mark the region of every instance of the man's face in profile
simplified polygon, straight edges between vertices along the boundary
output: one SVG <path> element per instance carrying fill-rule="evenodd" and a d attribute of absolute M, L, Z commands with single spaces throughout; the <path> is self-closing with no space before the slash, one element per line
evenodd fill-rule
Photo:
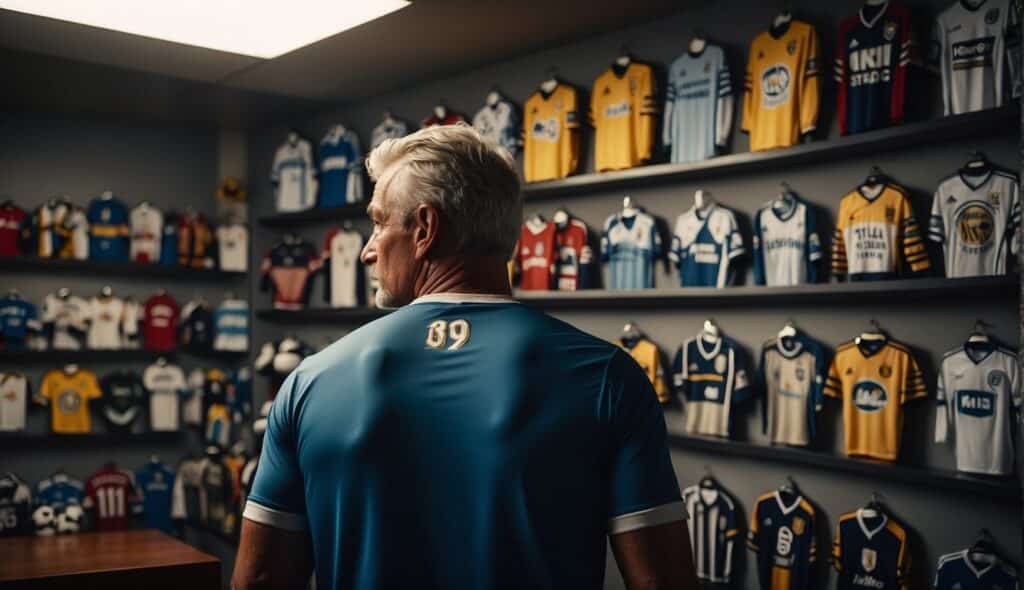
<path fill-rule="evenodd" d="M 406 226 L 402 213 L 396 205 L 395 191 L 405 190 L 399 163 L 395 162 L 381 177 L 375 188 L 368 212 L 373 224 L 373 232 L 361 254 L 361 262 L 373 268 L 373 276 L 378 279 L 380 285 L 376 295 L 376 306 L 384 308 L 401 307 L 414 299 L 414 283 L 416 262 L 413 237 L 414 225 Z"/>

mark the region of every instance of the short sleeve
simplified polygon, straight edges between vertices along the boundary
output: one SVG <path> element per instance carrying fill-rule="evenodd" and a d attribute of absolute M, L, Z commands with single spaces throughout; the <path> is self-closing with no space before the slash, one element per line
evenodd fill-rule
<path fill-rule="evenodd" d="M 303 477 L 298 464 L 294 402 L 298 387 L 298 374 L 293 372 L 284 382 L 267 418 L 267 427 L 257 473 L 243 514 L 245 518 L 272 527 L 295 531 L 305 530 L 308 526 L 306 513 Z"/>
<path fill-rule="evenodd" d="M 86 397 L 90 399 L 95 399 L 99 398 L 103 396 L 103 391 L 96 376 L 94 375 L 90 375 L 89 380 L 88 391 L 84 392 Z"/>
<path fill-rule="evenodd" d="M 650 381 L 639 367 L 624 352 L 616 351 L 610 360 L 606 372 L 604 393 L 611 408 L 610 422 L 611 442 L 609 504 L 607 508 L 609 534 L 618 534 L 686 519 L 685 506 L 681 498 L 667 443 L 667 433 L 663 413 Z"/>

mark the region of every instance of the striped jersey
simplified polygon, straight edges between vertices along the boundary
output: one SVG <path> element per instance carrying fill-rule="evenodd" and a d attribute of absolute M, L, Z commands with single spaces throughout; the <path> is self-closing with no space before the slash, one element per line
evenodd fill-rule
<path fill-rule="evenodd" d="M 243 352 L 248 350 L 249 344 L 249 306 L 247 301 L 238 299 L 225 299 L 216 309 L 213 314 L 214 333 L 213 350 L 224 351 Z"/>
<path fill-rule="evenodd" d="M 474 116 L 472 122 L 473 127 L 482 135 L 504 149 L 515 158 L 522 144 L 521 136 L 522 132 L 519 114 L 514 104 L 501 98 L 493 104 L 485 104 Z"/>
<path fill-rule="evenodd" d="M 934 590 L 983 590 L 988 589 L 1019 590 L 1020 584 L 1016 568 L 993 555 L 987 555 L 992 561 L 973 561 L 970 549 L 963 550 L 941 556 L 938 562 L 933 586 Z"/>
<path fill-rule="evenodd" d="M 604 225 L 601 242 L 601 260 L 608 263 L 609 271 L 608 289 L 642 289 L 654 287 L 654 269 L 655 261 L 662 256 L 662 241 L 653 216 L 637 210 L 635 214 L 617 213 L 607 218 Z"/>
<path fill-rule="evenodd" d="M 738 343 L 722 335 L 711 343 L 702 334 L 684 342 L 678 350 L 673 363 L 673 383 L 676 389 L 681 392 L 684 402 L 684 429 L 689 434 L 709 435 L 728 438 L 730 434 L 732 407 L 748 399 L 751 394 L 750 374 L 745 356 Z"/>
<path fill-rule="evenodd" d="M 680 285 L 686 287 L 724 287 L 731 284 L 733 276 L 732 261 L 746 252 L 734 213 L 725 207 L 713 203 L 703 211 L 694 206 L 679 216 L 676 221 L 669 258 L 678 268 Z"/>
<path fill-rule="evenodd" d="M 86 212 L 86 217 L 89 224 L 89 252 L 91 260 L 104 261 L 127 261 L 129 257 L 129 240 L 131 232 L 127 207 L 119 200 L 105 192 L 104 196 L 94 199 L 90 202 Z"/>
<path fill-rule="evenodd" d="M 318 207 L 325 208 L 339 207 L 348 204 L 361 202 L 364 198 L 364 190 L 362 170 L 363 156 L 358 137 L 355 132 L 340 125 L 336 125 L 330 128 L 318 145 L 319 173 L 319 192 Z"/>
<path fill-rule="evenodd" d="M 298 137 L 295 141 L 286 141 L 277 148 L 272 165 L 271 180 L 276 186 L 276 208 L 278 212 L 290 212 L 310 209 L 315 205 L 317 192 L 317 183 L 313 158 L 313 149 L 309 141 Z"/>
<path fill-rule="evenodd" d="M 757 554 L 757 570 L 761 590 L 810 590 L 815 587 L 811 574 L 813 566 L 817 559 L 816 528 L 816 513 L 812 504 L 801 496 L 779 490 L 759 496 L 751 515 L 751 522 L 747 538 L 747 546 Z"/>
<path fill-rule="evenodd" d="M 894 462 L 898 455 L 903 419 L 903 405 L 913 400 L 927 396 L 927 390 L 921 370 L 911 351 L 903 344 L 887 339 L 874 340 L 861 337 L 838 347 L 826 378 L 824 394 L 842 400 L 846 455 Z"/>
<path fill-rule="evenodd" d="M 1014 350 L 986 342 L 969 342 L 944 355 L 938 376 L 935 439 L 938 444 L 952 438 L 956 451 L 957 470 L 992 475 L 1011 475 L 1014 469 L 1014 454 L 1013 433 L 1015 422 L 1015 412 L 1019 416 L 1023 404 L 1021 370 Z"/>
<path fill-rule="evenodd" d="M 871 509 L 859 509 L 854 512 L 840 516 L 832 546 L 832 563 L 837 573 L 837 590 L 855 590 L 863 588 L 882 590 L 908 590 L 911 564 L 907 532 L 901 525 L 882 512 Z"/>
<path fill-rule="evenodd" d="M 820 343 L 802 334 L 791 337 L 776 338 L 768 341 L 762 346 L 759 376 L 765 401 L 763 412 L 763 429 L 773 443 L 800 446 L 809 445 L 815 434 L 817 415 L 822 408 L 826 363 L 824 348 Z"/>
<path fill-rule="evenodd" d="M 759 208 L 754 219 L 753 254 L 754 280 L 756 284 L 772 286 L 790 286 L 817 282 L 817 267 L 822 256 L 820 239 L 817 229 L 815 210 L 806 202 L 793 194 L 787 198 L 774 200 Z"/>
<path fill-rule="evenodd" d="M 656 88 L 653 70 L 649 65 L 633 62 L 625 66 L 616 63 L 596 79 L 592 90 L 590 108 L 590 121 L 595 130 L 595 169 L 599 171 L 616 170 L 634 167 L 651 158 L 655 136 L 655 117 L 657 113 Z"/>
<path fill-rule="evenodd" d="M 966 167 L 940 183 L 934 195 L 929 227 L 929 239 L 943 245 L 945 261 L 945 273 L 947 277 L 968 277 L 1006 274 L 1012 254 L 1016 254 L 1019 244 L 1017 232 L 1021 216 L 1018 178 L 1012 173 L 987 167 L 978 174 Z"/>
<path fill-rule="evenodd" d="M 903 188 L 890 183 L 869 186 L 863 185 L 845 196 L 840 203 L 832 245 L 832 268 L 834 276 L 847 278 L 852 281 L 889 279 L 899 276 L 927 273 L 931 267 L 921 230 L 913 213 L 909 197 Z"/>
<path fill-rule="evenodd" d="M 690 162 L 704 160 L 714 156 L 717 148 L 725 148 L 732 128 L 734 101 L 730 72 L 723 48 L 707 43 L 700 53 L 687 52 L 677 58 L 669 67 L 662 133 L 663 144 L 671 147 L 671 162 Z"/>
<path fill-rule="evenodd" d="M 698 579 L 713 583 L 729 583 L 731 579 L 734 545 L 740 531 L 736 513 L 734 501 L 719 485 L 709 482 L 690 486 L 683 490 L 682 495 L 687 510 L 688 526 L 696 572 Z"/>
<path fill-rule="evenodd" d="M 571 86 L 559 83 L 550 93 L 539 90 L 530 96 L 524 105 L 523 118 L 524 152 L 523 156 L 524 178 L 527 183 L 565 178 L 576 170 L 579 157 L 579 109 L 577 91 Z"/>

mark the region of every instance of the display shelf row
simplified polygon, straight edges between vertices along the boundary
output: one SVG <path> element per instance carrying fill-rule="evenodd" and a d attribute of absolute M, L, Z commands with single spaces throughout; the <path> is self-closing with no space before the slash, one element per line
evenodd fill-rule
<path fill-rule="evenodd" d="M 787 287 L 744 286 L 720 289 L 706 288 L 665 288 L 641 290 L 525 291 L 517 291 L 516 296 L 522 302 L 545 309 L 609 309 L 692 308 L 696 306 L 719 308 L 756 305 L 789 305 L 813 303 L 845 304 L 850 303 L 892 303 L 894 299 L 902 303 L 954 298 L 969 301 L 1015 298 L 1019 295 L 1020 276 L 1014 275 L 951 279 L 945 278 L 929 278 L 883 281 L 816 284 Z M 391 311 L 370 307 L 355 308 L 314 308 L 299 310 L 264 309 L 256 312 L 258 319 L 274 322 L 319 323 L 368 321 L 385 315 Z"/>
<path fill-rule="evenodd" d="M 776 150 L 740 153 L 689 163 L 642 166 L 621 171 L 575 175 L 561 180 L 523 185 L 524 199 L 535 200 L 686 181 L 702 180 L 714 177 L 830 161 L 974 137 L 995 137 L 1019 134 L 1019 107 L 1014 105 L 983 111 L 946 117 Z M 258 222 L 265 227 L 280 228 L 366 217 L 366 203 L 356 203 L 345 206 L 263 216 Z"/>
<path fill-rule="evenodd" d="M 112 262 L 66 259 L 52 259 L 22 256 L 13 258 L 0 258 L 0 272 L 52 273 L 87 275 L 162 278 L 178 280 L 223 280 L 247 277 L 247 272 L 223 271 L 214 269 L 196 268 L 175 265 L 145 264 L 130 262 Z"/>
<path fill-rule="evenodd" d="M 988 477 L 960 472 L 856 459 L 791 447 L 768 446 L 730 440 L 721 440 L 681 435 L 669 435 L 669 447 L 685 450 L 775 463 L 790 464 L 871 478 L 872 481 L 884 480 L 931 489 L 940 489 L 954 492 L 975 494 L 979 497 L 1012 501 L 1019 501 L 1021 497 L 1021 486 L 1013 477 Z"/>
<path fill-rule="evenodd" d="M 68 363 L 111 363 L 134 362 L 152 362 L 160 357 L 173 358 L 181 354 L 199 358 L 229 362 L 237 362 L 247 357 L 248 351 L 237 352 L 231 351 L 214 351 L 204 352 L 184 350 L 161 352 L 133 349 L 123 350 L 48 350 L 0 351 L 0 363 L 23 363 L 27 364 Z"/>
<path fill-rule="evenodd" d="M 0 448 L 7 450 L 22 449 L 85 448 L 108 447 L 118 447 L 126 445 L 147 444 L 177 444 L 184 431 L 170 431 L 168 432 L 148 432 L 135 434 L 127 433 L 54 434 L 48 433 L 0 432 Z"/>

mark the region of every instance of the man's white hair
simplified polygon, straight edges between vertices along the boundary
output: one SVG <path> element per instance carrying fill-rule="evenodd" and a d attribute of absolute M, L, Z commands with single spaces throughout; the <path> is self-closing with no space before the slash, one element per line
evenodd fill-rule
<path fill-rule="evenodd" d="M 395 202 L 396 211 L 407 225 L 412 222 L 412 215 L 418 205 L 424 203 L 432 204 L 440 211 L 454 235 L 459 252 L 507 257 L 511 255 L 519 235 L 523 208 L 519 182 L 514 163 L 507 151 L 488 140 L 467 124 L 425 128 L 403 138 L 386 140 L 369 154 L 365 166 L 375 182 L 392 166 L 398 166 L 394 173 L 404 175 L 404 180 L 389 195 Z"/>

